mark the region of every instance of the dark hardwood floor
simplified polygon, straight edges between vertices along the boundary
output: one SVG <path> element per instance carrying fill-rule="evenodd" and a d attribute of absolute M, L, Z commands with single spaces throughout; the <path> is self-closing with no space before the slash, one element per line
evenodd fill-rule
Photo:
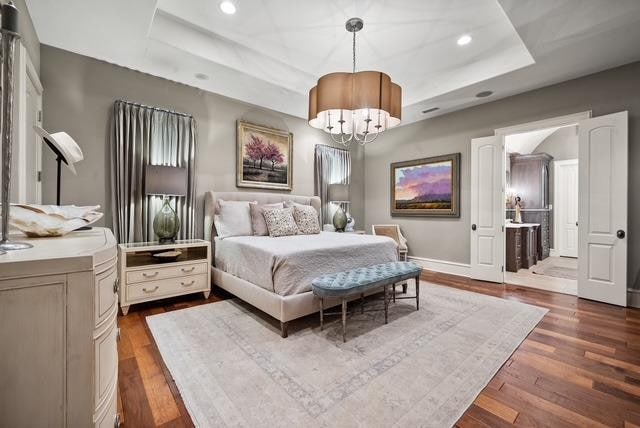
<path fill-rule="evenodd" d="M 421 279 L 435 283 L 545 307 L 549 312 L 499 371 L 458 422 L 458 427 L 499 427 L 511 425 L 561 427 L 640 427 L 640 310 L 622 308 L 580 299 L 576 297 L 509 285 L 502 286 L 444 274 L 424 272 Z M 180 309 L 230 298 L 228 294 L 216 288 L 206 301 L 200 294 L 133 306 L 127 316 L 120 316 L 121 339 L 119 343 L 119 380 L 120 404 L 125 427 L 172 427 L 193 426 L 176 386 L 160 355 L 145 321 L 147 315 Z"/>

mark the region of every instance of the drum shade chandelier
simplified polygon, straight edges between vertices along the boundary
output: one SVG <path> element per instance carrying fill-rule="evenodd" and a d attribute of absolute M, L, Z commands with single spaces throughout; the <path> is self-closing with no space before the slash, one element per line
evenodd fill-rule
<path fill-rule="evenodd" d="M 402 90 L 400 86 L 392 82 L 390 76 L 380 71 L 364 71 L 356 72 L 356 33 L 363 28 L 363 20 L 359 18 L 350 18 L 345 25 L 346 31 L 353 33 L 353 69 L 351 73 L 343 72 L 330 73 L 321 77 L 309 93 L 309 124 L 313 127 L 329 133 L 335 142 L 347 145 L 353 140 L 363 145 L 375 140 L 381 132 L 399 125 L 401 120 L 401 112 Z"/>

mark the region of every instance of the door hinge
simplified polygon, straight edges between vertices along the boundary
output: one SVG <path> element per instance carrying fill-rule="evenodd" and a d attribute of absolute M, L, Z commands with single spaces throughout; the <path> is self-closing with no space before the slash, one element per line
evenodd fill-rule
<path fill-rule="evenodd" d="M 37 114 L 37 119 L 38 123 L 41 123 L 42 121 L 42 112 L 40 109 Z"/>
<path fill-rule="evenodd" d="M 501 272 L 504 272 L 504 266 L 501 266 Z"/>
<path fill-rule="evenodd" d="M 506 231 L 505 230 L 505 226 L 503 224 L 501 227 L 502 232 Z"/>
<path fill-rule="evenodd" d="M 37 174 L 37 181 L 40 182 L 42 181 L 42 171 L 38 171 Z"/>

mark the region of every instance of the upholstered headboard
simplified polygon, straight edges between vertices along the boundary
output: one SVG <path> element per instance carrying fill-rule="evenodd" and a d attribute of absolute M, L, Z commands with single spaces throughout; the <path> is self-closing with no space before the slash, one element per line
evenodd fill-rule
<path fill-rule="evenodd" d="M 251 192 L 216 192 L 210 191 L 205 193 L 204 220 L 204 239 L 211 241 L 217 234 L 213 222 L 218 199 L 233 201 L 247 201 L 249 202 L 256 201 L 260 204 L 265 204 L 292 201 L 301 204 L 314 206 L 320 216 L 321 210 L 321 202 L 319 197 L 315 196 L 298 196 L 286 194 Z"/>

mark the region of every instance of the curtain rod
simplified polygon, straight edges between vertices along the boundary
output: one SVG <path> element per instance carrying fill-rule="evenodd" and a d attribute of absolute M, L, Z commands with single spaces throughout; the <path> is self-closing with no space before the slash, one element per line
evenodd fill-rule
<path fill-rule="evenodd" d="M 145 105 L 140 103 L 133 102 L 119 99 L 120 100 L 116 100 L 116 103 L 122 103 L 132 105 L 138 107 L 150 109 L 158 111 L 175 114 L 181 116 L 193 118 L 194 117 L 190 114 L 184 113 L 166 109 L 158 107 Z"/>
<path fill-rule="evenodd" d="M 350 150 L 341 148 L 326 144 L 316 144 L 315 147 L 324 147 L 334 149 L 340 151 L 350 152 L 348 151 Z"/>

